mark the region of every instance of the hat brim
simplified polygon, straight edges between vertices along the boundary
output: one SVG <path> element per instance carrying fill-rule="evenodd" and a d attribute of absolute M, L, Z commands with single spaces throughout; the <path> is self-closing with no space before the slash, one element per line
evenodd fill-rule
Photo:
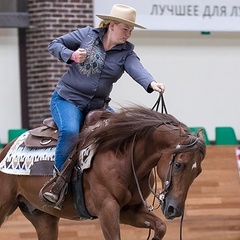
<path fill-rule="evenodd" d="M 146 29 L 146 27 L 140 25 L 135 23 L 136 22 L 129 21 L 125 19 L 115 17 L 108 15 L 103 15 L 97 14 L 96 16 L 103 20 L 106 20 L 115 21 L 129 25 L 135 27 L 143 29 Z"/>

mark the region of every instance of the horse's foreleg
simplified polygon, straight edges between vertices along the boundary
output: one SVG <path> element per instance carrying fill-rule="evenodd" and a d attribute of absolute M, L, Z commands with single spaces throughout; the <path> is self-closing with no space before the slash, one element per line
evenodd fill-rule
<path fill-rule="evenodd" d="M 125 208 L 121 210 L 120 217 L 121 223 L 134 226 L 134 227 L 141 228 L 146 228 L 154 230 L 154 240 L 162 240 L 166 232 L 166 226 L 164 222 L 158 217 L 154 214 L 147 211 L 145 208 L 141 206 L 142 207 L 136 206 L 138 207 Z"/>
<path fill-rule="evenodd" d="M 38 239 L 39 240 L 57 240 L 58 238 L 58 228 L 59 218 L 48 214 L 43 212 L 39 210 L 35 210 L 32 212 L 29 211 L 28 207 L 24 204 L 22 204 L 20 208 L 25 217 L 30 221 L 35 228 L 37 233 Z"/>
<path fill-rule="evenodd" d="M 105 240 L 119 240 L 121 239 L 120 234 L 120 220 L 119 215 L 120 209 L 118 203 L 113 200 L 107 200 L 102 202 L 102 206 L 98 214 L 98 217 Z"/>

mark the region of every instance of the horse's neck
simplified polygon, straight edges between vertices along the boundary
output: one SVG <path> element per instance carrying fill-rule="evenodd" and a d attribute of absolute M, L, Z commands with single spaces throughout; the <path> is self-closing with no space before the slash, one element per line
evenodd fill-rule
<path fill-rule="evenodd" d="M 158 162 L 161 157 L 162 153 L 158 149 L 156 145 L 155 144 L 151 144 L 151 142 L 146 143 L 142 142 L 138 142 L 140 143 L 136 144 L 134 154 L 131 158 L 131 162 L 132 160 L 134 163 L 135 169 L 138 175 L 138 176 L 142 176 L 146 175 L 146 173 L 151 171 L 156 165 L 157 167 Z"/>
<path fill-rule="evenodd" d="M 170 157 L 172 152 L 173 152 L 179 142 L 181 138 L 179 135 L 178 128 L 173 126 L 172 127 L 172 131 L 170 131 L 169 127 L 164 125 L 160 125 L 154 132 L 150 140 L 144 141 L 140 141 L 136 144 L 134 154 L 135 154 L 134 159 L 134 163 L 136 167 L 136 171 L 137 171 L 139 175 L 143 174 L 157 166 L 160 160 L 163 155 L 167 155 Z"/>

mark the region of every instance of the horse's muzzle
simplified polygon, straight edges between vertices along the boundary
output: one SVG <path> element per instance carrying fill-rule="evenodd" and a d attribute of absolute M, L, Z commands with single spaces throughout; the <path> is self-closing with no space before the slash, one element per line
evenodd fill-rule
<path fill-rule="evenodd" d="M 173 219 L 177 217 L 181 217 L 183 215 L 184 211 L 184 207 L 181 208 L 177 206 L 179 205 L 175 203 L 177 202 L 170 200 L 169 202 L 167 198 L 166 198 L 163 203 L 161 208 L 164 215 L 166 219 Z"/>

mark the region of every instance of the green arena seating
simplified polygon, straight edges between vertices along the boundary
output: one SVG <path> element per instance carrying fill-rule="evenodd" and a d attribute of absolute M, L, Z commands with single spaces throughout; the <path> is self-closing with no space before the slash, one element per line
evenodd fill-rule
<path fill-rule="evenodd" d="M 210 142 L 205 128 L 203 127 L 190 127 L 189 129 L 191 133 L 197 134 L 197 133 L 201 128 L 203 131 L 205 144 L 208 145 L 210 145 Z"/>
<path fill-rule="evenodd" d="M 238 145 L 238 141 L 234 130 L 232 127 L 226 126 L 222 126 L 224 127 L 215 127 L 215 144 L 218 145 Z"/>
<path fill-rule="evenodd" d="M 22 134 L 28 130 L 26 128 L 22 128 L 20 129 L 9 129 L 8 132 L 8 142 L 10 142 L 21 135 Z"/>

